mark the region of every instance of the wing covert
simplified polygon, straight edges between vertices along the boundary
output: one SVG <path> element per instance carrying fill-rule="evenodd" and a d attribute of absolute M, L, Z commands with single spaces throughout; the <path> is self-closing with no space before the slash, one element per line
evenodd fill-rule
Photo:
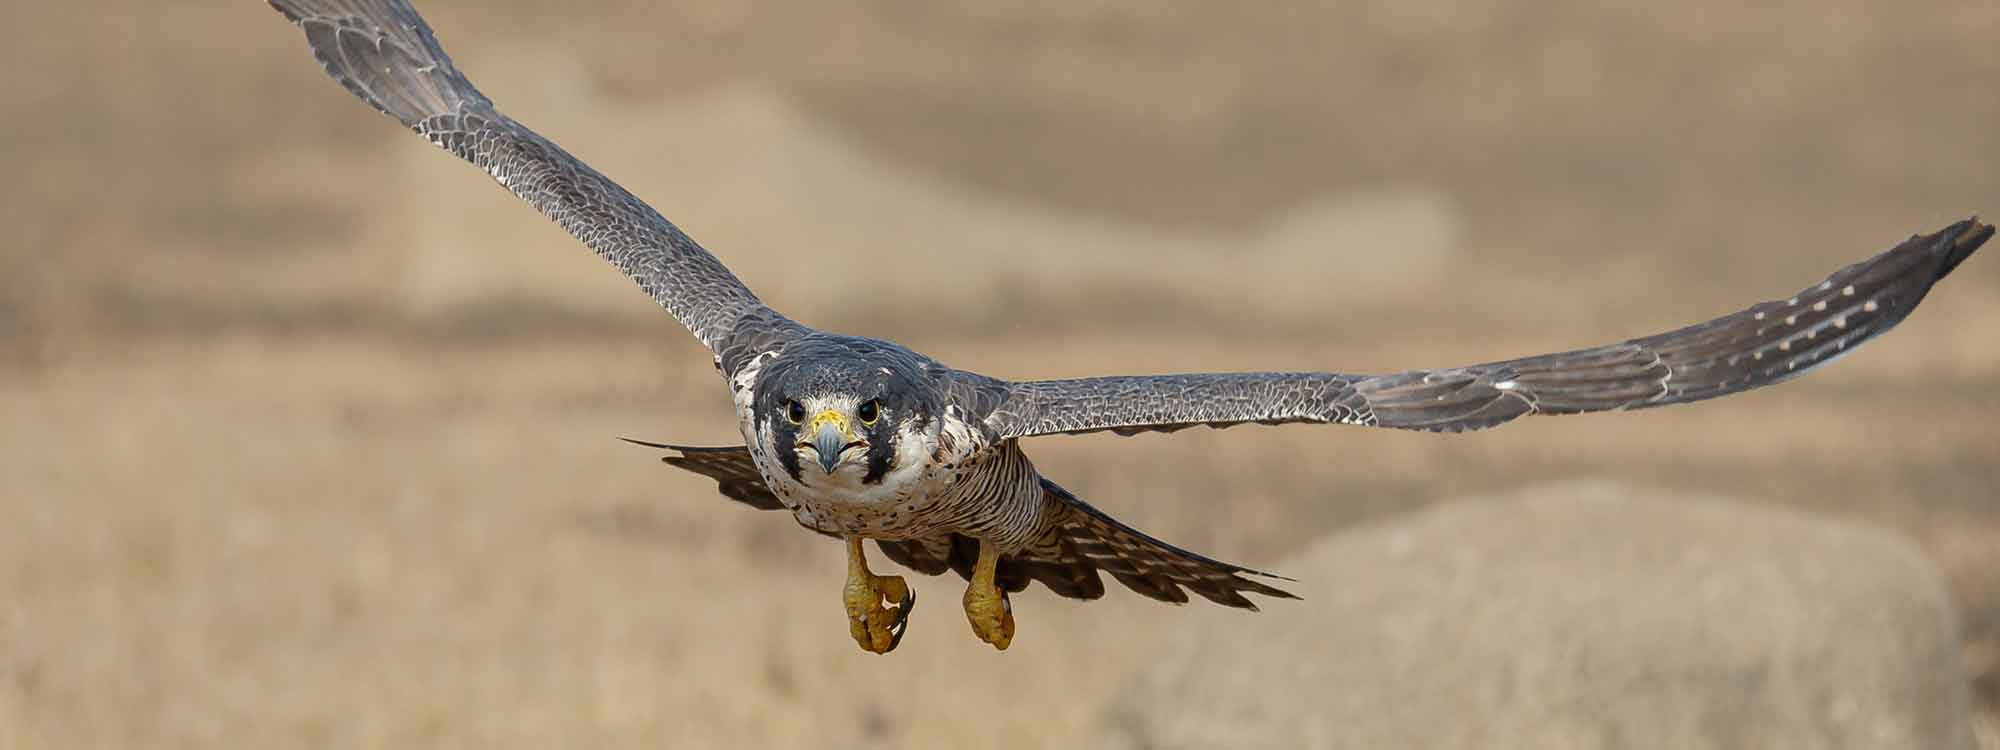
<path fill-rule="evenodd" d="M 1969 218 L 1931 235 L 1914 236 L 1889 251 L 1845 268 L 1788 299 L 1760 303 L 1737 313 L 1665 333 L 1604 346 L 1463 367 L 1379 375 L 1320 373 L 1222 373 L 1108 377 L 1017 382 L 984 419 L 1001 438 L 1108 430 L 1122 434 L 1250 423 L 1335 423 L 1447 432 L 1487 429 L 1527 414 L 1562 414 L 1644 408 L 1697 401 L 1782 382 L 1845 355 L 1904 320 L 1934 285 L 1994 234 L 1994 227 Z"/>
<path fill-rule="evenodd" d="M 711 349 L 719 351 L 747 315 L 759 326 L 775 317 L 724 265 L 646 203 L 549 140 L 503 114 L 456 69 L 428 26 L 406 0 L 269 0 L 272 6 L 303 29 L 313 53 L 332 77 L 353 94 L 443 148 L 481 168 L 514 194 L 527 201 L 632 279 Z"/>

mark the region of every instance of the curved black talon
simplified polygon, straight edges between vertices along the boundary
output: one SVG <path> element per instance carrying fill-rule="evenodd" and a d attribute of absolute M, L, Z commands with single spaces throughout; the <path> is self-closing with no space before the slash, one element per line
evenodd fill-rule
<path fill-rule="evenodd" d="M 895 620 L 890 626 L 891 640 L 885 652 L 894 650 L 899 644 L 907 629 L 907 622 L 915 603 L 916 593 L 914 587 L 906 587 L 906 595 L 897 606 L 897 616 Z"/>

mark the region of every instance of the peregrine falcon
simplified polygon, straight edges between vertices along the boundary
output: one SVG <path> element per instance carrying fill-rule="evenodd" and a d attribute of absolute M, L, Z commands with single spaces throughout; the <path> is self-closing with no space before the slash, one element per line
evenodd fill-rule
<path fill-rule="evenodd" d="M 1096 599 L 1106 592 L 1100 571 L 1146 597 L 1182 604 L 1193 593 L 1228 607 L 1257 608 L 1247 594 L 1296 598 L 1266 581 L 1289 580 L 1187 551 L 1122 524 L 1039 473 L 1020 442 L 1034 436 L 1110 431 L 1120 434 L 1242 424 L 1330 423 L 1439 432 L 1479 431 L 1527 415 L 1638 409 L 1708 399 L 1781 382 L 1839 358 L 1901 322 L 1939 281 L 1995 233 L 1972 217 L 1854 264 L 1791 296 L 1673 331 L 1598 347 L 1460 367 L 1371 375 L 1318 372 L 1241 372 L 1012 381 L 960 370 L 888 341 L 817 330 L 769 308 L 717 259 L 638 197 L 500 110 L 455 67 L 426 23 L 406 0 L 269 0 L 303 31 L 318 62 L 348 91 L 437 145 L 482 169 L 626 274 L 706 345 L 735 405 L 743 447 L 689 447 L 644 443 L 667 451 L 666 463 L 713 478 L 725 496 L 758 509 L 786 510 L 805 528 L 846 541 L 848 569 L 843 598 L 851 637 L 866 651 L 885 654 L 899 644 L 916 597 L 903 578 L 870 570 L 862 542 L 872 539 L 886 557 L 925 575 L 953 570 L 970 581 L 961 603 L 977 637 L 1005 650 L 1016 632 L 1009 596 L 1037 582 L 1065 598 Z"/>

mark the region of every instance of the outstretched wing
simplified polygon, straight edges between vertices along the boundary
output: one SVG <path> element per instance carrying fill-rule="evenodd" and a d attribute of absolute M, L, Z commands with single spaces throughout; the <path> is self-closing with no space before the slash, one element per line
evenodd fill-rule
<path fill-rule="evenodd" d="M 1916 236 L 1880 255 L 1848 267 L 1789 299 L 1761 303 L 1735 314 L 1661 334 L 1600 347 L 1457 368 L 1372 376 L 1325 373 L 1230 373 L 1108 377 L 1011 383 L 1004 398 L 985 417 L 985 423 L 1002 439 L 1056 433 L 1170 431 L 1196 425 L 1335 423 L 1452 432 L 1489 428 L 1527 414 L 1563 414 L 1652 407 L 1708 399 L 1781 382 L 1837 358 L 1895 326 L 1915 308 L 1933 286 L 1995 233 L 1993 227 L 1968 218 L 1932 235 Z"/>
<path fill-rule="evenodd" d="M 748 448 L 744 446 L 720 447 L 701 447 L 669 445 L 626 438 L 620 438 L 632 444 L 674 451 L 661 459 L 664 463 L 714 479 L 723 495 L 760 510 L 783 510 L 784 506 L 777 496 L 771 492 L 756 468 Z"/>
<path fill-rule="evenodd" d="M 269 0 L 272 6 L 303 29 L 312 51 L 333 78 L 358 97 L 443 148 L 476 165 L 574 235 L 631 278 L 713 350 L 719 350 L 748 315 L 760 326 L 780 322 L 723 264 L 640 199 L 545 138 L 503 114 L 456 69 L 426 23 L 406 0 Z"/>
<path fill-rule="evenodd" d="M 1102 597 L 1106 589 L 1099 572 L 1107 573 L 1133 591 L 1152 599 L 1178 604 L 1190 601 L 1189 591 L 1221 605 L 1253 610 L 1258 607 L 1246 594 L 1292 599 L 1297 596 L 1254 579 L 1290 580 L 1280 576 L 1229 564 L 1183 549 L 1133 529 L 1084 502 L 1046 478 L 1041 485 L 1059 510 L 1044 536 L 1019 551 L 1002 557 L 996 570 L 995 583 L 1010 592 L 1019 592 L 1036 581 L 1062 597 L 1091 600 Z M 886 555 L 898 563 L 923 574 L 937 575 L 951 569 L 970 581 L 979 552 L 978 541 L 955 533 L 941 538 L 876 542 Z"/>

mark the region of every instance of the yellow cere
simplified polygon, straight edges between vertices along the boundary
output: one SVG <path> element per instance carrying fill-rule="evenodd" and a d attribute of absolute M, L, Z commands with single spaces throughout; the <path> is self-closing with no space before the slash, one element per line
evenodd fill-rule
<path fill-rule="evenodd" d="M 823 424 L 830 424 L 851 441 L 856 439 L 851 424 L 846 416 L 835 410 L 827 409 L 819 412 L 810 419 L 801 434 L 807 436 L 817 434 Z"/>

